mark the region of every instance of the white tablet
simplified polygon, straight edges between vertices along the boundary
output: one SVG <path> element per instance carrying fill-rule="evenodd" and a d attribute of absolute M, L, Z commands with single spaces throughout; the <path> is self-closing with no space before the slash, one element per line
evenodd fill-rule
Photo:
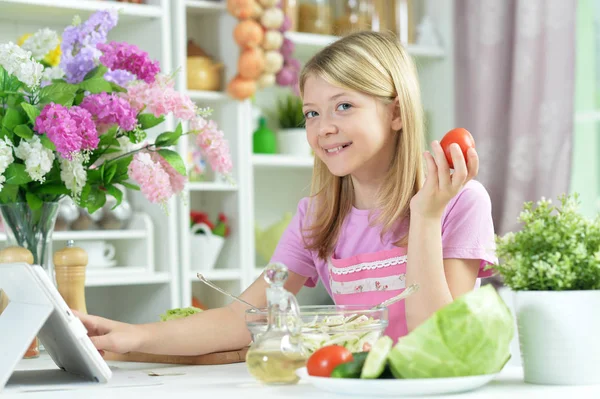
<path fill-rule="evenodd" d="M 112 372 L 87 335 L 87 331 L 82 322 L 72 313 L 45 271 L 39 266 L 32 266 L 25 263 L 0 264 L 0 286 L 6 293 L 9 299 L 9 304 L 0 316 L 0 392 L 5 385 L 17 364 L 22 358 L 36 334 L 46 350 L 58 367 L 67 372 L 78 375 L 88 380 L 105 384 L 112 376 Z"/>

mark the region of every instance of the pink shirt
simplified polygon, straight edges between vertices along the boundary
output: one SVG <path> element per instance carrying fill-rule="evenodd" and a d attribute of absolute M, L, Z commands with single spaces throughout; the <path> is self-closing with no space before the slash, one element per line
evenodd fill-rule
<path fill-rule="evenodd" d="M 484 266 L 489 263 L 496 263 L 494 228 L 492 218 L 490 197 L 482 184 L 476 181 L 470 181 L 457 196 L 450 201 L 441 219 L 443 254 L 443 258 L 480 259 L 480 277 L 492 276 L 492 271 L 483 271 Z M 324 281 L 324 285 L 331 296 L 332 294 L 329 284 L 329 274 L 327 261 L 319 258 L 317 253 L 305 249 L 301 233 L 308 202 L 308 198 L 303 198 L 299 203 L 297 211 L 279 242 L 270 262 L 282 262 L 293 272 L 309 278 L 305 285 L 313 288 L 321 277 Z M 381 227 L 369 225 L 369 210 L 360 210 L 353 207 L 343 224 L 337 244 L 334 249 L 333 257 L 339 259 L 349 258 L 359 255 L 394 249 L 394 243 L 405 231 L 408 226 L 403 225 L 403 230 L 387 233 L 383 238 L 383 243 L 380 237 Z"/>

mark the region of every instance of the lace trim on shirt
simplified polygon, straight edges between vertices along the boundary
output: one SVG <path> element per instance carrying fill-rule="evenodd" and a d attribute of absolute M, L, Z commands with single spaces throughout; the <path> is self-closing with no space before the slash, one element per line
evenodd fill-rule
<path fill-rule="evenodd" d="M 366 270 L 370 270 L 379 269 L 396 265 L 402 264 L 407 262 L 407 254 L 402 256 L 396 257 L 370 262 L 365 262 L 354 265 L 348 267 L 340 268 L 335 267 L 330 260 L 330 269 L 332 273 L 339 275 L 354 273 Z"/>
<path fill-rule="evenodd" d="M 362 293 L 377 291 L 390 291 L 404 289 L 406 288 L 405 281 L 405 274 L 398 275 L 378 278 L 370 278 L 355 280 L 357 281 L 343 282 L 331 281 L 330 286 L 333 294 L 340 295 L 344 295 Z"/>

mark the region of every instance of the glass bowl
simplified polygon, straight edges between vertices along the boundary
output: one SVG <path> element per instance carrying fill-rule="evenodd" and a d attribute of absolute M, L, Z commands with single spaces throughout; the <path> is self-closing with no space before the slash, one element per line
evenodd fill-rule
<path fill-rule="evenodd" d="M 359 352 L 364 350 L 366 344 L 373 345 L 377 339 L 381 337 L 388 325 L 388 308 L 373 309 L 369 306 L 357 305 L 321 305 L 319 306 L 300 306 L 300 317 L 302 321 L 302 340 L 306 349 L 311 353 L 324 346 L 336 344 L 343 346 L 353 352 Z M 248 309 L 245 315 L 245 322 L 254 342 L 267 329 L 268 321 L 268 312 L 265 307 L 260 310 Z M 288 315 L 290 322 L 294 320 L 293 316 Z M 358 319 L 349 320 L 358 314 Z"/>

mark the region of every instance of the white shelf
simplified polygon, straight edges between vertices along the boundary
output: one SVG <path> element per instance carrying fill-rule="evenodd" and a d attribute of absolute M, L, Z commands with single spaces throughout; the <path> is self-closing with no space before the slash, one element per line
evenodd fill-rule
<path fill-rule="evenodd" d="M 210 14 L 223 12 L 226 8 L 226 4 L 224 0 L 223 1 L 197 0 L 185 0 L 185 4 L 188 12 L 192 15 L 205 14 Z"/>
<path fill-rule="evenodd" d="M 168 272 L 161 272 L 147 273 L 145 267 L 119 267 L 115 268 L 102 270 L 88 268 L 86 271 L 86 287 L 119 286 L 169 283 L 171 279 Z"/>
<path fill-rule="evenodd" d="M 197 282 L 203 284 L 197 277 L 197 273 L 201 273 L 204 277 L 210 281 L 227 281 L 240 280 L 242 275 L 241 269 L 213 269 L 211 270 L 194 270 L 190 271 L 189 278 L 191 282 Z"/>
<path fill-rule="evenodd" d="M 237 186 L 228 183 L 214 182 L 191 182 L 187 184 L 189 192 L 198 191 L 209 191 L 234 192 L 238 190 Z"/>
<path fill-rule="evenodd" d="M 309 169 L 313 167 L 314 163 L 314 157 L 296 157 L 292 156 L 275 154 L 273 155 L 258 155 L 256 154 L 252 156 L 252 162 L 255 167 L 273 167 L 296 168 L 304 168 Z"/>
<path fill-rule="evenodd" d="M 227 101 L 230 99 L 227 93 L 219 91 L 205 91 L 189 90 L 186 92 L 192 101 L 200 101 L 221 102 Z"/>
<path fill-rule="evenodd" d="M 141 4 L 137 4 L 92 0 L 5 0 L 0 3 L 0 19 L 20 21 L 26 19 L 30 21 L 40 21 L 46 25 L 53 24 L 70 25 L 75 15 L 79 15 L 83 20 L 96 11 L 107 9 L 115 9 L 119 10 L 119 25 L 129 22 L 140 21 L 151 19 L 158 19 L 162 17 L 163 12 L 160 6 Z"/>
<path fill-rule="evenodd" d="M 315 51 L 330 44 L 339 39 L 337 36 L 325 35 L 297 32 L 289 32 L 285 34 L 296 46 Z M 420 57 L 439 58 L 444 57 L 445 53 L 443 47 L 425 46 L 411 44 L 406 46 L 408 53 L 416 57 Z"/>
<path fill-rule="evenodd" d="M 575 115 L 575 119 L 576 123 L 586 123 L 595 122 L 600 123 L 600 110 L 595 111 L 577 112 Z"/>

